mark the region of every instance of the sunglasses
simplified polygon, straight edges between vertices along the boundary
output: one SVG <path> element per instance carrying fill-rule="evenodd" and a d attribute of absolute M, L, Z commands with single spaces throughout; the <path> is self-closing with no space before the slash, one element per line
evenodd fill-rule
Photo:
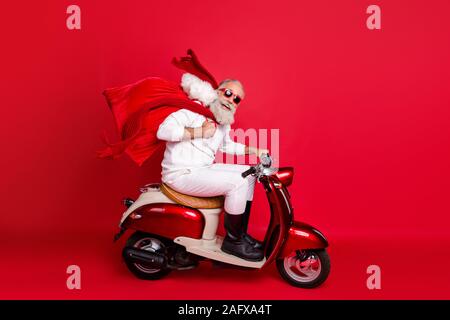
<path fill-rule="evenodd" d="M 239 95 L 235 95 L 233 93 L 233 91 L 229 89 L 225 88 L 221 88 L 220 91 L 222 91 L 225 97 L 229 98 L 233 96 L 234 95 L 234 96 L 233 101 L 237 106 L 242 100 L 242 99 Z"/>

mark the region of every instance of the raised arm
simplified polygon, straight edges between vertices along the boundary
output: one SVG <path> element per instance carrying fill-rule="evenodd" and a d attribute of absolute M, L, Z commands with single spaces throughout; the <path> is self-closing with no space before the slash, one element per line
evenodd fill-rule
<path fill-rule="evenodd" d="M 220 148 L 220 151 L 229 154 L 241 155 L 250 154 L 256 154 L 259 158 L 263 153 L 268 154 L 270 150 L 264 149 L 259 149 L 255 147 L 249 146 L 247 146 L 243 144 L 235 142 L 231 139 L 229 134 L 231 130 L 229 126 L 227 129 L 227 133 L 225 134 L 223 142 Z"/>

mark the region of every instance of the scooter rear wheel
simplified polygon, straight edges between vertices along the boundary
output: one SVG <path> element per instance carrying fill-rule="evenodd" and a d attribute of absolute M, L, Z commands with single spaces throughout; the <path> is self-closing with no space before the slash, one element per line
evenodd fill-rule
<path fill-rule="evenodd" d="M 167 244 L 167 240 L 161 237 L 137 231 L 133 234 L 130 237 L 127 241 L 125 247 L 132 247 L 144 250 L 155 253 L 166 254 Z M 159 279 L 165 276 L 172 271 L 167 267 L 156 268 L 144 265 L 146 263 L 137 263 L 128 259 L 125 256 L 124 259 L 125 263 L 130 271 L 137 277 L 141 279 L 148 280 L 154 280 Z"/>
<path fill-rule="evenodd" d="M 298 250 L 287 256 L 276 261 L 277 268 L 282 278 L 292 285 L 301 288 L 315 288 L 322 284 L 327 278 L 329 274 L 331 265 L 329 256 L 323 248 L 322 250 Z"/>

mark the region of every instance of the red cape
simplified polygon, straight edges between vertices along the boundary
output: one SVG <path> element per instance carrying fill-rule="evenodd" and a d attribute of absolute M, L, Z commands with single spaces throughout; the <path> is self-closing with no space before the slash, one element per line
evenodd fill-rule
<path fill-rule="evenodd" d="M 159 78 L 150 77 L 129 85 L 106 89 L 103 93 L 114 116 L 121 140 L 114 144 L 110 144 L 104 136 L 107 147 L 97 152 L 98 157 L 113 159 L 118 157 L 125 152 L 140 166 L 156 152 L 164 147 L 165 143 L 156 137 L 159 126 L 169 114 L 180 109 L 187 109 L 214 120 L 216 120 L 210 110 L 199 104 L 189 99 L 182 89 L 179 84 Z M 213 87 L 217 88 L 217 82 L 199 62 L 192 50 L 188 50 L 188 56 L 173 60 L 174 65 L 196 75 L 202 79 L 211 83 Z"/>

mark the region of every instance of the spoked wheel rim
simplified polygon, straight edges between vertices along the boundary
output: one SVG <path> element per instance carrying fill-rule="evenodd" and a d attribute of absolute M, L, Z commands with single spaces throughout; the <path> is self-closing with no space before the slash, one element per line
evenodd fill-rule
<path fill-rule="evenodd" d="M 161 240 L 154 238 L 150 237 L 146 237 L 141 239 L 134 244 L 134 247 L 140 249 L 148 251 L 153 253 L 163 251 L 165 246 L 164 245 Z M 135 267 L 141 271 L 145 273 L 149 273 L 149 274 L 158 272 L 162 269 L 155 268 L 151 268 L 143 264 L 138 263 L 134 263 Z"/>
<path fill-rule="evenodd" d="M 284 258 L 284 268 L 288 276 L 294 280 L 301 283 L 305 283 L 313 281 L 317 279 L 320 275 L 322 270 L 322 266 L 321 261 L 316 253 L 312 252 L 298 251 L 293 253 L 289 256 Z"/>

